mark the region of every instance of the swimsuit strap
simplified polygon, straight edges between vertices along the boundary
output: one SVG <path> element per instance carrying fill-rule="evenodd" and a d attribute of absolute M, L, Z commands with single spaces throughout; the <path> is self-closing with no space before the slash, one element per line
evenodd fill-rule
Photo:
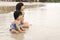
<path fill-rule="evenodd" d="M 22 27 L 22 24 L 18 24 L 19 27 Z"/>

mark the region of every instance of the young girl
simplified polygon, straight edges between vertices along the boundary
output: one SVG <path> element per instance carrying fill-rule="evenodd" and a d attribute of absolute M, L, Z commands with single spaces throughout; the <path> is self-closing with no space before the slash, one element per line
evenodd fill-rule
<path fill-rule="evenodd" d="M 14 19 L 15 19 L 13 23 L 11 24 L 10 29 L 11 32 L 14 33 L 24 32 L 23 26 L 21 22 L 23 20 L 22 13 L 19 11 L 15 11 L 14 14 Z"/>
<path fill-rule="evenodd" d="M 25 28 L 29 28 L 29 24 L 26 22 L 24 22 L 24 10 L 25 8 L 23 3 L 18 3 L 16 6 L 16 11 L 18 11 L 22 12 L 23 20 L 21 22 L 24 26 L 23 27 Z"/>

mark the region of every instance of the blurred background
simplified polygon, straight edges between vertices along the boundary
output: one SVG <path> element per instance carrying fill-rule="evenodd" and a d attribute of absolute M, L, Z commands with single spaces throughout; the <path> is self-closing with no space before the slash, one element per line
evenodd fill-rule
<path fill-rule="evenodd" d="M 1 1 L 6 1 L 11 2 L 9 1 L 14 2 L 22 2 L 20 1 L 25 2 L 59 2 L 60 0 L 0 0 Z"/>
<path fill-rule="evenodd" d="M 0 0 L 1 1 L 13 2 L 60 2 L 60 0 Z"/>
<path fill-rule="evenodd" d="M 35 7 L 36 7 L 36 4 L 40 5 L 41 7 L 40 3 L 41 5 L 41 2 L 43 7 L 44 3 L 48 3 L 46 2 L 50 3 L 48 2 L 53 3 L 54 3 L 58 2 L 56 3 L 60 2 L 60 0 L 0 0 L 0 13 L 10 12 L 15 10 L 15 7 L 18 2 L 24 2 L 24 3 L 29 5 L 26 6 L 25 4 L 26 8 Z M 33 2 L 35 5 L 32 5 Z M 32 4 L 29 4 L 30 3 Z M 2 4 L 3 4 L 3 5 L 2 6 Z"/>

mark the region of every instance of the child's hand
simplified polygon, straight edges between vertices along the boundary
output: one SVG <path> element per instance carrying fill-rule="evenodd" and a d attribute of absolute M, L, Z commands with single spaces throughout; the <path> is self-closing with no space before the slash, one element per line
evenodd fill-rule
<path fill-rule="evenodd" d="M 23 27 L 19 28 L 23 31 L 25 31 L 25 29 Z"/>

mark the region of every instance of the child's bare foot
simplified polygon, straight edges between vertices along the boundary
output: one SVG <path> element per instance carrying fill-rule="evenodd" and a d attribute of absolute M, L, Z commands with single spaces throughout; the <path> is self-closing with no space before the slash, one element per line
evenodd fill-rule
<path fill-rule="evenodd" d="M 14 34 L 18 34 L 20 32 L 11 32 Z"/>
<path fill-rule="evenodd" d="M 24 33 L 26 32 L 21 30 L 20 33 Z"/>

